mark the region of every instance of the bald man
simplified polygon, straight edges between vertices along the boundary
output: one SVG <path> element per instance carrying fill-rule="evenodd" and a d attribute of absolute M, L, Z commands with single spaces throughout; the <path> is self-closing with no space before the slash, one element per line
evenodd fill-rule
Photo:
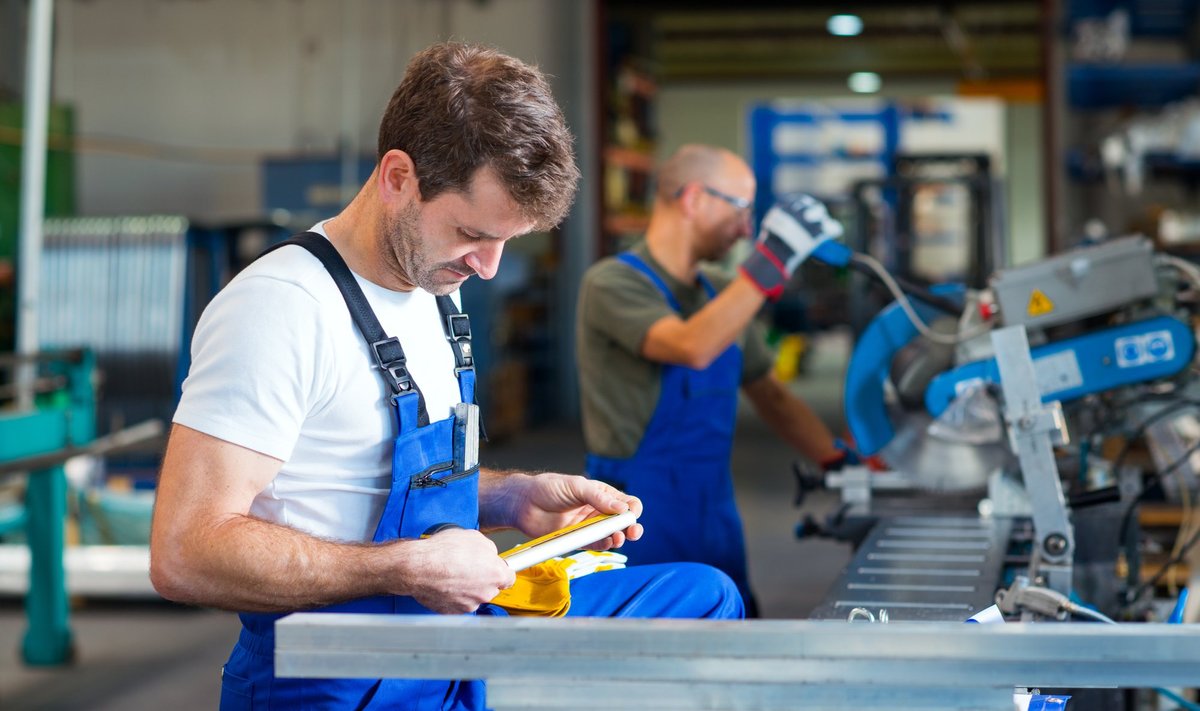
<path fill-rule="evenodd" d="M 745 162 L 726 149 L 687 144 L 670 157 L 660 168 L 655 203 L 645 238 L 626 253 L 599 261 L 584 275 L 577 315 L 577 344 L 588 474 L 642 499 L 644 536 L 623 549 L 632 562 L 701 561 L 727 572 L 742 592 L 749 616 L 757 613 L 749 585 L 741 520 L 734 501 L 730 462 L 739 386 L 774 431 L 806 457 L 827 465 L 846 457 L 823 422 L 772 375 L 773 356 L 754 317 L 767 299 L 778 298 L 793 271 L 821 241 L 841 234 L 821 204 L 806 196 L 770 210 L 753 251 L 731 281 L 703 263 L 722 259 L 739 239 L 749 237 L 755 178 Z"/>

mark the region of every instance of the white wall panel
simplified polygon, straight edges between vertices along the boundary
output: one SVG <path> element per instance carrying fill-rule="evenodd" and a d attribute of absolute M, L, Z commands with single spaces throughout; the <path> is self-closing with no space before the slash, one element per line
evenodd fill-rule
<path fill-rule="evenodd" d="M 488 42 L 555 72 L 562 69 L 564 11 L 552 0 L 388 0 L 102 0 L 66 0 L 57 4 L 54 100 L 74 105 L 81 150 L 78 161 L 79 211 L 83 214 L 181 213 L 205 221 L 258 215 L 261 202 L 258 161 L 266 154 L 335 153 L 343 143 L 373 154 L 379 117 L 413 52 L 442 37 Z"/>

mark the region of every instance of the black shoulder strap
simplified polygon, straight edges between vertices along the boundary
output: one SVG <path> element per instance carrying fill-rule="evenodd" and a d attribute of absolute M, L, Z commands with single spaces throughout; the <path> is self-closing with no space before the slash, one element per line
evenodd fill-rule
<path fill-rule="evenodd" d="M 443 320 L 442 325 L 455 357 L 457 370 L 469 369 L 474 367 L 473 353 L 471 345 L 471 334 L 470 321 L 468 315 L 464 313 L 460 313 L 452 298 L 447 295 L 436 296 L 438 308 Z"/>
<path fill-rule="evenodd" d="M 263 254 L 287 245 L 296 245 L 306 249 L 320 260 L 337 285 L 344 298 L 353 320 L 366 341 L 386 383 L 391 389 L 394 397 L 415 391 L 418 399 L 418 425 L 423 426 L 429 423 L 428 413 L 423 395 L 408 371 L 404 352 L 398 339 L 387 335 L 372 310 L 365 296 L 342 257 L 327 239 L 315 232 L 304 232 L 268 248 Z"/>

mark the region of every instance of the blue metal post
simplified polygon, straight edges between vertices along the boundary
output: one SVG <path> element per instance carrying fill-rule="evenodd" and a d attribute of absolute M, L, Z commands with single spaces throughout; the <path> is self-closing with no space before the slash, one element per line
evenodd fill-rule
<path fill-rule="evenodd" d="M 60 465 L 30 472 L 27 480 L 24 515 L 25 531 L 30 553 L 29 585 L 26 601 L 28 627 L 22 642 L 23 659 L 30 665 L 56 665 L 69 662 L 72 656 L 73 638 L 69 625 L 69 611 L 64 564 L 68 488 L 64 468 Z M 67 387 L 48 396 L 32 411 L 0 412 L 0 461 L 21 460 L 86 445 L 94 439 L 95 407 L 93 382 L 94 356 L 87 350 L 68 354 L 64 362 L 52 362 L 50 368 L 67 375 Z"/>
<path fill-rule="evenodd" d="M 73 639 L 69 624 L 69 611 L 63 560 L 65 543 L 64 525 L 66 517 L 67 487 L 64 469 L 60 466 L 30 473 L 26 493 L 26 529 L 30 555 L 29 584 L 26 606 L 29 627 L 23 639 L 22 651 L 25 661 L 32 665 L 56 665 L 71 661 Z"/>

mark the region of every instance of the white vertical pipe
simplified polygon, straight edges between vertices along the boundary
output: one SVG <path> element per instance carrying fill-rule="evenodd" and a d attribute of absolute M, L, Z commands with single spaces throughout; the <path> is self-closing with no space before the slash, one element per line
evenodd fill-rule
<path fill-rule="evenodd" d="M 33 354 L 38 350 L 37 305 L 39 290 L 45 204 L 45 187 L 53 10 L 53 0 L 31 0 L 29 9 L 23 133 L 21 191 L 21 225 L 19 233 L 17 278 L 18 288 L 17 329 L 17 352 L 23 354 Z M 17 374 L 18 408 L 25 409 L 32 408 L 34 369 L 32 362 L 19 367 Z"/>
<path fill-rule="evenodd" d="M 341 137 L 339 141 L 340 157 L 341 198 L 339 208 L 350 201 L 356 194 L 360 185 L 358 173 L 359 151 L 358 139 L 361 101 L 361 54 L 359 43 L 362 38 L 362 0 L 351 0 L 342 6 L 342 66 Z"/>

